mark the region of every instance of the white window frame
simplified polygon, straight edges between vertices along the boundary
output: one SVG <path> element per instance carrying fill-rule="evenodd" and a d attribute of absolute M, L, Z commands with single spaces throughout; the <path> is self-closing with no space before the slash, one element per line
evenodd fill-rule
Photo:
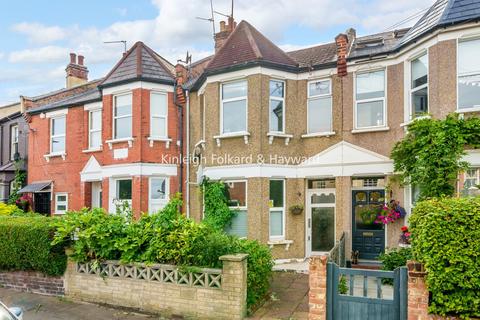
<path fill-rule="evenodd" d="M 286 123 L 285 119 L 286 111 L 286 104 L 285 106 L 286 100 L 286 81 L 273 78 L 269 80 L 269 133 L 285 133 L 285 127 Z M 281 101 L 282 103 L 282 130 L 280 131 L 274 131 L 270 130 L 271 126 L 271 122 L 270 124 L 271 119 L 270 115 L 271 109 L 270 111 L 271 106 L 270 104 L 271 100 L 277 101 Z M 270 95 L 270 83 L 272 82 L 279 82 L 283 84 L 283 96 L 282 98 L 273 96 Z"/>
<path fill-rule="evenodd" d="M 164 139 L 168 138 L 168 96 L 166 92 L 156 91 L 151 91 L 150 94 L 150 138 Z M 157 114 L 153 114 L 152 111 L 152 95 L 160 95 L 164 97 L 165 98 L 166 112 L 164 115 L 159 113 Z M 154 118 L 165 119 L 165 134 L 160 136 L 155 136 L 153 133 L 153 126 L 152 126 Z"/>
<path fill-rule="evenodd" d="M 19 129 L 18 124 L 16 125 L 12 125 L 10 128 L 10 160 L 14 160 L 15 153 L 18 152 L 19 134 Z"/>
<path fill-rule="evenodd" d="M 160 209 L 165 207 L 167 204 L 169 200 L 170 188 L 170 181 L 169 177 L 165 176 L 151 176 L 149 179 L 149 214 L 153 214 L 153 205 L 159 205 Z M 154 180 L 155 179 L 161 179 L 165 180 L 165 199 L 152 199 L 152 194 L 151 190 L 152 186 L 152 180 Z"/>
<path fill-rule="evenodd" d="M 118 140 L 131 139 L 133 135 L 133 96 L 132 92 L 127 92 L 123 93 L 120 93 L 113 96 L 112 123 L 112 140 Z M 127 118 L 130 117 L 131 119 L 131 133 L 130 137 L 124 137 L 122 138 L 116 137 L 116 130 L 115 132 L 116 124 L 116 120 L 118 119 Z M 130 114 L 121 116 L 115 116 L 115 110 L 117 102 L 117 97 L 124 96 L 125 96 L 128 95 L 131 97 L 131 101 L 130 108 L 131 106 Z"/>
<path fill-rule="evenodd" d="M 227 135 L 225 136 L 232 135 L 243 134 L 248 131 L 248 79 L 239 79 L 232 81 L 224 82 L 220 84 L 220 135 Z M 233 132 L 229 132 L 225 133 L 224 130 L 223 116 L 224 114 L 224 103 L 229 102 L 240 101 L 245 100 L 246 107 L 245 118 L 245 122 L 246 126 L 244 130 Z M 227 84 L 237 83 L 244 82 L 246 86 L 246 95 L 239 97 L 227 99 L 223 99 L 223 86 Z"/>
<path fill-rule="evenodd" d="M 270 181 L 282 181 L 283 187 L 283 207 L 274 207 L 269 205 L 269 239 L 271 241 L 285 240 L 285 234 L 286 216 L 285 212 L 286 202 L 286 181 L 287 180 L 278 178 L 279 179 L 269 179 L 269 203 L 270 205 Z M 271 214 L 274 210 L 276 212 L 281 211 L 282 213 L 282 235 L 272 236 L 271 233 L 271 225 L 270 227 L 271 220 Z"/>
<path fill-rule="evenodd" d="M 387 68 L 380 68 L 378 69 L 373 69 L 359 72 L 355 72 L 354 77 L 354 88 L 353 92 L 354 110 L 354 130 L 363 131 L 367 131 L 373 129 L 373 130 L 381 128 L 387 128 L 387 93 L 388 84 L 387 75 Z M 384 94 L 383 98 L 374 98 L 359 100 L 357 98 L 357 76 L 368 73 L 374 73 L 379 71 L 383 71 L 384 75 Z M 358 127 L 357 122 L 358 104 L 361 103 L 375 102 L 376 101 L 383 101 L 383 125 L 377 126 Z"/>
<path fill-rule="evenodd" d="M 103 121 L 102 114 L 102 110 L 103 109 L 99 108 L 97 109 L 93 109 L 88 111 L 89 132 L 88 137 L 88 144 L 89 150 L 94 150 L 101 149 L 102 147 L 102 119 Z M 94 112 L 99 112 L 100 114 L 100 128 L 98 129 L 92 129 L 92 116 Z M 95 132 L 100 132 L 100 145 L 95 147 L 92 146 L 91 142 L 93 142 L 91 138 L 93 133 L 97 133 Z"/>
<path fill-rule="evenodd" d="M 66 119 L 66 115 L 59 115 L 61 116 L 56 116 L 51 118 L 50 121 L 50 154 L 64 154 L 66 151 L 66 144 L 67 146 L 66 139 L 67 123 Z M 65 131 L 63 134 L 59 134 L 53 135 L 54 123 L 55 120 L 61 120 L 59 119 L 64 119 L 65 123 Z M 65 139 L 64 148 L 63 150 L 53 152 L 53 141 L 55 138 L 59 138 L 63 137 Z"/>
<path fill-rule="evenodd" d="M 245 179 L 239 179 L 235 180 L 227 180 L 221 181 L 225 184 L 234 183 L 244 182 L 245 184 L 245 206 L 227 206 L 231 209 L 236 210 L 245 211 L 247 216 L 247 236 L 248 234 L 248 189 L 248 181 Z"/>
<path fill-rule="evenodd" d="M 427 87 L 427 114 L 430 110 L 429 91 L 429 79 L 430 81 L 429 72 L 429 54 L 428 50 L 425 50 L 413 57 L 409 61 L 409 81 L 408 86 L 409 90 L 409 121 L 422 116 L 415 116 L 414 112 L 414 108 L 413 101 L 412 97 L 414 93 L 423 89 Z M 427 77 L 427 82 L 424 84 L 414 88 L 412 88 L 413 74 L 412 69 L 413 65 L 413 61 L 419 59 L 424 56 L 426 57 Z"/>
<path fill-rule="evenodd" d="M 314 134 L 328 134 L 333 133 L 333 104 L 332 87 L 332 83 L 331 78 L 323 78 L 319 79 L 312 80 L 307 82 L 307 135 Z M 317 131 L 311 132 L 309 129 L 310 109 L 309 105 L 311 101 L 316 100 L 324 99 L 326 98 L 330 98 L 330 113 L 331 117 L 330 130 L 328 131 Z M 328 80 L 329 84 L 329 94 L 311 95 L 310 90 L 310 84 L 319 82 L 323 82 Z"/>
<path fill-rule="evenodd" d="M 68 202 L 69 196 L 68 198 L 68 193 L 64 192 L 57 192 L 59 193 L 55 193 L 55 214 L 65 214 L 68 210 Z M 65 196 L 66 198 L 66 200 L 64 201 L 60 201 L 58 200 L 59 196 Z M 59 210 L 58 207 L 60 205 L 65 205 L 65 210 Z"/>
<path fill-rule="evenodd" d="M 459 38 L 457 39 L 456 50 L 457 61 L 456 62 L 456 68 L 457 72 L 456 77 L 456 84 L 457 84 L 456 88 L 457 92 L 456 91 L 457 101 L 457 112 L 459 113 L 470 112 L 475 112 L 480 111 L 480 103 L 477 105 L 460 108 L 460 102 L 459 104 L 460 99 L 459 94 L 459 78 L 463 76 L 466 76 L 479 75 L 480 73 L 473 72 L 460 74 L 459 69 L 459 55 L 460 43 L 462 42 L 466 42 L 471 41 L 480 40 L 480 36 L 476 35 L 477 36 L 471 36 L 463 38 Z"/>
<path fill-rule="evenodd" d="M 464 184 L 466 183 L 467 179 L 475 179 L 475 185 L 479 185 L 480 183 L 480 167 L 471 167 L 467 169 L 464 174 Z M 476 176 L 472 176 L 468 175 L 468 170 L 474 170 Z M 474 186 L 473 188 L 475 188 Z"/>

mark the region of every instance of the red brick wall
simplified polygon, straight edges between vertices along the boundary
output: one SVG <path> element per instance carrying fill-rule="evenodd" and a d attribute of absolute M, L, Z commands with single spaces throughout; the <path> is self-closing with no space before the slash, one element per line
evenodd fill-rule
<path fill-rule="evenodd" d="M 180 149 L 177 145 L 178 133 L 178 120 L 176 107 L 173 101 L 173 93 L 168 93 L 168 134 L 172 141 L 167 150 L 165 142 L 154 142 L 152 147 L 147 139 L 150 133 L 150 90 L 138 88 L 132 91 L 133 137 L 135 139 L 130 149 L 127 142 L 114 144 L 112 151 L 105 142 L 102 151 L 85 153 L 82 151 L 88 149 L 88 111 L 84 111 L 83 106 L 69 108 L 66 118 L 67 125 L 66 134 L 66 158 L 57 157 L 51 158 L 48 163 L 43 156 L 49 153 L 50 119 L 42 118 L 38 115 L 33 115 L 30 123 L 29 156 L 28 167 L 29 173 L 28 182 L 47 180 L 53 180 L 53 193 L 60 192 L 67 192 L 69 197 L 69 210 L 78 210 L 91 203 L 91 184 L 81 184 L 80 173 L 92 155 L 103 166 L 108 165 L 134 163 L 161 163 L 163 153 L 173 158 L 178 157 Z M 137 216 L 141 211 L 148 212 L 148 177 L 135 177 L 133 185 L 133 207 Z M 105 95 L 103 99 L 102 126 L 102 141 L 112 140 L 112 129 L 113 95 Z M 109 185 L 108 179 L 104 179 L 102 185 L 103 207 L 108 209 L 109 199 Z M 127 148 L 128 150 L 128 157 L 124 159 L 114 159 L 114 149 Z M 172 194 L 178 191 L 178 177 L 170 177 L 170 193 Z M 52 201 L 52 213 L 54 210 L 54 201 Z"/>
<path fill-rule="evenodd" d="M 21 271 L 13 271 L 11 272 L 0 272 L 0 287 L 9 288 L 39 294 L 62 296 L 64 295 L 64 282 L 63 277 L 57 277 L 47 276 L 39 272 Z"/>

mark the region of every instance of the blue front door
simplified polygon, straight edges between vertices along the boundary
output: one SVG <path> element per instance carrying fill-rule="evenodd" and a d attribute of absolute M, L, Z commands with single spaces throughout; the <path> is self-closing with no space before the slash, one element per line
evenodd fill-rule
<path fill-rule="evenodd" d="M 352 194 L 352 251 L 359 251 L 359 259 L 377 259 L 378 255 L 384 251 L 385 241 L 385 234 L 384 225 L 382 224 L 375 223 L 376 217 L 385 201 L 385 190 L 354 190 Z"/>

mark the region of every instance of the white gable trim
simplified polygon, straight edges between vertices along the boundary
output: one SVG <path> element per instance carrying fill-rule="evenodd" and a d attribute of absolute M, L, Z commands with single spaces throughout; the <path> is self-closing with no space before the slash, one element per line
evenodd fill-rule
<path fill-rule="evenodd" d="M 82 182 L 100 181 L 105 178 L 140 176 L 177 176 L 177 164 L 162 164 L 140 163 L 134 163 L 114 165 L 101 166 L 93 155 L 91 157 L 80 174 Z"/>
<path fill-rule="evenodd" d="M 94 156 L 91 156 L 87 163 L 80 173 L 82 183 L 83 182 L 101 181 L 102 179 L 102 168 Z"/>
<path fill-rule="evenodd" d="M 142 88 L 144 89 L 160 91 L 167 92 L 173 92 L 174 90 L 173 85 L 169 85 L 150 82 L 142 81 L 133 82 L 121 85 L 104 88 L 102 91 L 102 95 L 118 94 L 131 91 L 134 89 Z"/>
<path fill-rule="evenodd" d="M 369 150 L 344 141 L 341 141 L 316 155 L 309 158 L 300 164 L 296 165 L 258 164 L 233 165 L 229 166 L 203 167 L 203 174 L 212 179 L 251 178 L 257 177 L 274 178 L 321 178 L 343 176 L 369 176 L 388 175 L 393 173 L 393 161 L 389 158 Z"/>

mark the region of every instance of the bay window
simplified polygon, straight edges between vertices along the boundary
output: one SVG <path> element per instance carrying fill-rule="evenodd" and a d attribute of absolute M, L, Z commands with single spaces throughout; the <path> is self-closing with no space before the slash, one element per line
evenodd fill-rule
<path fill-rule="evenodd" d="M 269 131 L 274 132 L 283 133 L 285 125 L 285 82 L 277 80 L 270 80 L 269 85 L 270 98 L 269 101 Z"/>
<path fill-rule="evenodd" d="M 458 80 L 458 110 L 473 108 L 480 108 L 480 59 L 478 58 L 480 55 L 480 39 L 475 39 L 471 40 L 459 40 L 458 47 L 458 60 L 457 64 Z"/>
<path fill-rule="evenodd" d="M 422 115 L 423 114 L 428 113 L 428 59 L 427 52 L 421 56 L 411 61 L 411 93 L 410 97 L 411 101 L 411 119 Z"/>
<path fill-rule="evenodd" d="M 307 94 L 308 98 L 307 105 L 307 130 L 308 134 L 321 133 L 327 133 L 332 131 L 332 105 L 331 82 L 330 80 L 316 80 L 308 83 L 308 92 Z"/>
<path fill-rule="evenodd" d="M 383 70 L 356 74 L 356 90 L 355 95 L 356 99 L 355 110 L 355 129 L 365 129 L 379 127 L 384 127 L 386 124 L 386 110 L 385 89 L 386 85 L 385 80 L 385 71 Z"/>
<path fill-rule="evenodd" d="M 285 180 L 274 179 L 276 180 L 270 180 L 269 185 L 270 200 L 269 201 L 269 236 L 271 240 L 281 240 L 285 238 Z"/>
<path fill-rule="evenodd" d="M 226 181 L 225 186 L 228 193 L 228 205 L 230 209 L 235 210 L 235 215 L 225 230 L 228 234 L 235 235 L 239 237 L 247 237 L 248 235 L 247 194 L 247 181 Z"/>
<path fill-rule="evenodd" d="M 97 149 L 101 148 L 102 144 L 102 138 L 101 134 L 102 128 L 102 110 L 100 109 L 96 109 L 98 110 L 93 110 L 89 111 L 89 149 Z"/>
<path fill-rule="evenodd" d="M 150 137 L 155 138 L 167 138 L 167 95 L 163 93 L 153 92 L 150 95 Z"/>
<path fill-rule="evenodd" d="M 114 139 L 126 139 L 132 137 L 132 94 L 122 94 L 114 97 L 113 124 Z"/>
<path fill-rule="evenodd" d="M 13 125 L 15 126 L 11 126 L 10 131 L 10 160 L 14 160 L 15 159 L 15 155 L 18 151 L 18 142 L 19 134 L 18 125 Z"/>
<path fill-rule="evenodd" d="M 65 153 L 66 126 L 66 115 L 58 117 L 51 118 L 51 123 L 50 146 L 50 153 L 55 154 Z"/>
<path fill-rule="evenodd" d="M 245 80 L 221 84 L 221 134 L 230 134 L 246 132 L 247 130 L 247 81 Z"/>

